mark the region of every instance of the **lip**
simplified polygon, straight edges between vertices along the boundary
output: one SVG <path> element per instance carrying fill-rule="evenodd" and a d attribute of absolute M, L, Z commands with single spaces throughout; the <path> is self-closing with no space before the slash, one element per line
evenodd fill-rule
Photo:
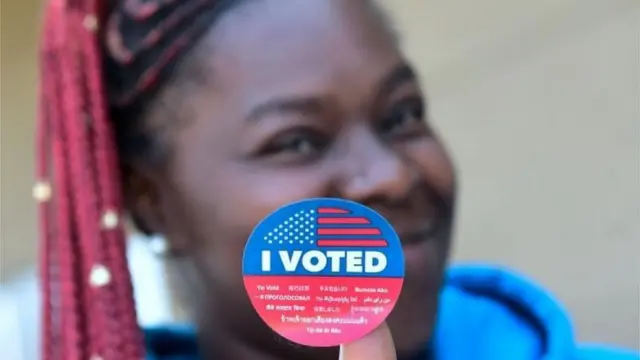
<path fill-rule="evenodd" d="M 438 221 L 433 220 L 422 224 L 422 226 L 414 228 L 414 230 L 404 231 L 398 231 L 398 235 L 403 246 L 418 244 L 429 240 L 433 238 L 437 232 L 439 227 Z"/>

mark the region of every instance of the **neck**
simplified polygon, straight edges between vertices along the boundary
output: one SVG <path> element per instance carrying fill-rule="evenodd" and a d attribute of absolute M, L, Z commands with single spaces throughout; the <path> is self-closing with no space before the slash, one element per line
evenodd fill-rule
<path fill-rule="evenodd" d="M 217 331 L 199 331 L 199 341 L 202 360 L 278 360 L 287 359 L 310 360 L 336 360 L 340 357 L 338 348 L 312 348 L 294 344 L 271 333 L 260 336 L 243 336 L 225 329 L 218 328 Z M 398 360 L 431 360 L 432 356 L 426 347 L 410 354 L 398 354 Z"/>
<path fill-rule="evenodd" d="M 274 360 L 291 359 L 310 360 L 338 360 L 338 348 L 311 348 L 290 343 L 287 340 L 283 339 L 272 333 L 256 334 L 251 335 L 235 333 L 226 329 L 216 329 L 208 328 L 212 330 L 199 332 L 199 342 L 201 354 L 203 360 Z"/>

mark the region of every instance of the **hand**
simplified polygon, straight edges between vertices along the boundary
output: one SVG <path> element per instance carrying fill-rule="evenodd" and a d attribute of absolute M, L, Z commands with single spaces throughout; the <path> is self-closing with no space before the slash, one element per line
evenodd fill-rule
<path fill-rule="evenodd" d="M 353 343 L 342 345 L 340 348 L 340 360 L 396 360 L 396 355 L 394 343 L 389 329 L 385 322 L 381 326 L 363 338 Z"/>

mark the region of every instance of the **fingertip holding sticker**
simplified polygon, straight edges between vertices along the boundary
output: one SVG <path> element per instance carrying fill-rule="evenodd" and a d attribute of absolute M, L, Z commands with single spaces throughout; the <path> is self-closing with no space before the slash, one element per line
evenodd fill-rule
<path fill-rule="evenodd" d="M 382 324 L 395 305 L 401 292 L 404 276 L 404 255 L 398 236 L 387 220 L 370 208 L 348 200 L 328 198 L 320 198 L 299 201 L 284 206 L 269 215 L 256 226 L 245 247 L 242 267 L 245 287 L 252 304 L 259 315 L 271 329 L 287 340 L 307 346 L 320 347 L 330 347 L 353 342 L 365 336 Z"/>

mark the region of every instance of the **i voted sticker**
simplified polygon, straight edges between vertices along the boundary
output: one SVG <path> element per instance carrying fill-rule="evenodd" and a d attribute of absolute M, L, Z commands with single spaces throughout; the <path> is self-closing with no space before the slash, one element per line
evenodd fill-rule
<path fill-rule="evenodd" d="M 309 346 L 321 347 L 336 346 L 360 339 L 379 326 L 387 317 L 395 305 L 402 288 L 404 273 L 404 255 L 397 235 L 389 223 L 372 209 L 354 202 L 339 199 L 324 198 L 304 200 L 287 205 L 270 214 L 255 228 L 246 245 L 242 267 L 245 287 L 253 305 L 260 317 L 279 335 L 293 342 Z"/>

